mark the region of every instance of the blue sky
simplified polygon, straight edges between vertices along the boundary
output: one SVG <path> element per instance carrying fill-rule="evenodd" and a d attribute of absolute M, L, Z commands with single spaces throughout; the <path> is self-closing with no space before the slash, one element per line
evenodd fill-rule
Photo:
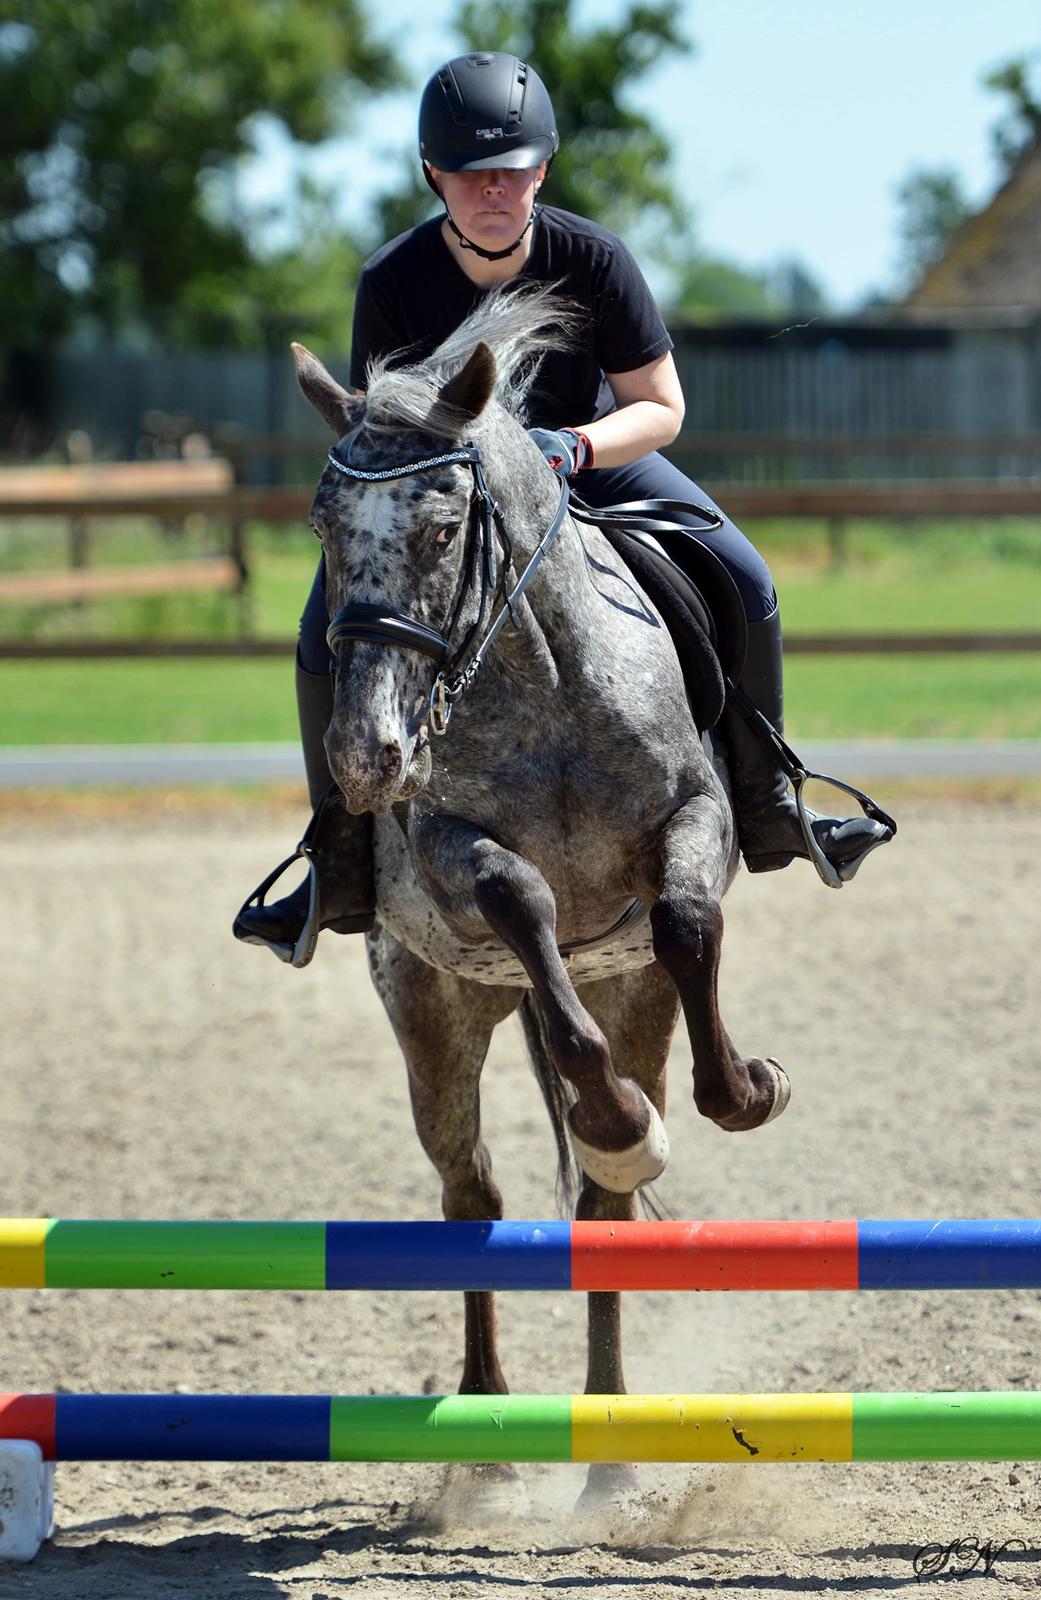
<path fill-rule="evenodd" d="M 983 204 L 998 182 L 988 134 L 1002 103 L 980 85 L 984 71 L 1013 55 L 1041 49 L 1041 2 L 1029 0 L 744 0 L 685 0 L 685 30 L 696 46 L 693 56 L 672 58 L 633 93 L 633 102 L 652 114 L 673 145 L 675 179 L 692 206 L 703 248 L 749 267 L 764 267 L 791 256 L 803 259 L 839 309 L 854 308 L 871 289 L 892 283 L 896 259 L 896 187 L 915 166 L 956 169 L 973 201 Z M 385 185 L 389 152 L 413 142 L 417 91 L 371 104 L 352 137 L 311 158 L 312 167 L 341 184 L 346 214 L 359 216 L 369 195 Z M 398 41 L 418 85 L 458 44 L 447 26 L 456 0 L 382 0 L 370 9 L 383 36 Z M 284 171 L 284 152 L 268 143 L 253 187 L 270 192 Z M 579 21 L 619 14 L 618 0 L 578 1 Z"/>

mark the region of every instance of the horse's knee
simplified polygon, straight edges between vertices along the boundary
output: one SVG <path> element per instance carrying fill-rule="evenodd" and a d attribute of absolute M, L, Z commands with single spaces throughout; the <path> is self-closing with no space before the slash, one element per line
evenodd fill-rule
<path fill-rule="evenodd" d="M 474 898 L 479 911 L 489 925 L 495 931 L 522 923 L 553 926 L 555 919 L 555 904 L 551 890 L 537 869 L 515 857 L 511 859 L 499 859 L 481 866 L 474 878 Z"/>
<path fill-rule="evenodd" d="M 652 941 L 655 957 L 670 974 L 689 969 L 691 965 L 714 964 L 718 959 L 722 941 L 723 925 L 722 911 L 717 901 L 699 899 L 666 891 L 655 903 L 650 914 Z"/>

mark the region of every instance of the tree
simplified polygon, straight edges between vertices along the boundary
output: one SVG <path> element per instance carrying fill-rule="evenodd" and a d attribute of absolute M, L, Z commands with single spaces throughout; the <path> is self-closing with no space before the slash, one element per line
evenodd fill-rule
<path fill-rule="evenodd" d="M 942 254 L 951 235 L 969 214 L 970 209 L 957 173 L 950 169 L 918 169 L 905 178 L 896 191 L 899 208 L 897 230 L 900 243 L 899 269 L 904 281 L 913 282 Z"/>
<path fill-rule="evenodd" d="M 675 292 L 669 297 L 672 312 L 696 322 L 717 321 L 735 317 L 766 318 L 778 310 L 769 290 L 765 275 L 749 271 L 725 260 L 698 255 L 693 258 L 678 275 Z"/>
<path fill-rule="evenodd" d="M 0 246 L 6 319 L 23 346 L 47 345 L 85 315 L 111 330 L 136 326 L 205 338 L 254 337 L 240 314 L 221 321 L 220 307 L 234 301 L 236 284 L 281 293 L 288 263 L 266 260 L 257 246 L 260 220 L 243 205 L 235 180 L 238 160 L 252 151 L 259 118 L 274 117 L 293 139 L 313 145 L 333 134 L 365 91 L 400 81 L 391 54 L 371 37 L 357 0 L 57 0 L 34 0 L 23 21 L 0 23 Z"/>
<path fill-rule="evenodd" d="M 671 311 L 698 322 L 734 319 L 772 320 L 823 313 L 828 309 L 824 293 L 809 271 L 797 260 L 785 260 L 761 271 L 750 270 L 723 259 L 694 253 L 677 275 L 677 287 L 670 299 Z"/>
<path fill-rule="evenodd" d="M 686 221 L 686 205 L 668 177 L 669 144 L 647 116 L 625 103 L 626 90 L 670 52 L 690 50 L 679 28 L 680 0 L 635 0 L 617 22 L 580 29 L 572 17 L 572 0 L 463 0 L 452 24 L 462 43 L 455 53 L 473 49 L 509 51 L 534 64 L 550 90 L 562 143 L 541 196 L 546 202 L 591 217 L 618 231 L 657 223 L 673 231 Z M 389 233 L 399 232 L 431 213 L 431 197 L 416 170 L 412 153 L 410 176 L 398 191 L 383 197 L 378 206 L 379 219 Z"/>
<path fill-rule="evenodd" d="M 1008 61 L 985 76 L 984 84 L 987 88 L 1006 95 L 1009 101 L 1003 118 L 992 131 L 996 153 L 1006 169 L 1011 168 L 1021 152 L 1041 135 L 1041 103 L 1032 85 L 1033 67 L 1039 58 L 1039 53 L 1035 52 Z"/>

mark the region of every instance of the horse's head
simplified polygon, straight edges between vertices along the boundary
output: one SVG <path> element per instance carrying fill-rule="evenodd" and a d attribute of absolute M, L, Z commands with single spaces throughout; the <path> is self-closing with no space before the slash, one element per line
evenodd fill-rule
<path fill-rule="evenodd" d="M 339 629 L 334 714 L 325 739 L 331 770 L 351 809 L 381 812 L 425 786 L 430 772 L 428 737 L 429 696 L 438 669 L 437 634 L 456 648 L 478 621 L 482 580 L 474 571 L 475 551 L 471 509 L 476 484 L 471 466 L 443 458 L 476 433 L 473 425 L 491 400 L 496 378 L 495 356 L 479 341 L 459 372 L 436 385 L 418 369 L 374 378 L 374 399 L 349 396 L 307 350 L 294 345 L 300 388 L 333 429 L 338 441 L 318 485 L 311 509 L 311 523 L 324 548 L 328 610 Z M 388 411 L 379 401 L 380 382 L 398 403 Z M 379 475 L 420 463 L 400 477 Z M 430 651 L 422 650 L 423 630 L 430 631 Z"/>
<path fill-rule="evenodd" d="M 576 317 L 569 305 L 547 289 L 526 287 L 487 295 L 473 314 L 425 360 L 402 368 L 378 360 L 369 366 L 365 396 L 350 396 L 301 346 L 294 346 L 301 389 L 331 427 L 337 441 L 315 493 L 310 520 L 324 548 L 331 641 L 337 658 L 334 715 L 325 737 L 330 769 L 352 810 L 381 812 L 420 790 L 430 778 L 430 696 L 438 672 L 459 669 L 490 623 L 494 587 L 502 588 L 508 557 L 501 528 L 492 534 L 483 474 L 520 532 L 558 501 L 557 481 L 521 425 L 525 396 L 542 352 L 568 344 Z M 467 448 L 471 441 L 481 448 L 481 462 Z"/>

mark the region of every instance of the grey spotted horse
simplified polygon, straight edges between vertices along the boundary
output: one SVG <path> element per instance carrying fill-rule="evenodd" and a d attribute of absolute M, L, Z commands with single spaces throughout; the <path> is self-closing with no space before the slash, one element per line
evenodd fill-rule
<path fill-rule="evenodd" d="M 695 726 L 671 635 L 602 531 L 568 515 L 566 491 L 518 420 L 524 376 L 539 350 L 559 339 L 563 314 L 542 291 L 487 302 L 425 364 L 372 369 L 365 397 L 350 397 L 307 350 L 294 346 L 301 388 L 337 437 L 313 500 L 312 525 L 324 548 L 331 643 L 337 657 L 334 710 L 324 739 L 331 771 L 350 811 L 374 813 L 378 920 L 367 941 L 371 974 L 406 1059 L 416 1131 L 440 1178 L 446 1219 L 499 1219 L 503 1207 L 480 1128 L 479 1079 L 494 1026 L 518 1009 L 562 1153 L 569 1135 L 582 1172 L 576 1214 L 585 1219 L 632 1218 L 636 1191 L 666 1167 L 665 1070 L 671 1035 L 682 1005 L 693 1050 L 693 1096 L 701 1114 L 731 1133 L 759 1128 L 786 1108 L 789 1080 L 772 1057 L 741 1054 L 723 1027 L 716 994 L 723 928 L 720 905 L 739 860 L 728 794 Z M 504 1393 L 492 1294 L 465 1296 L 464 1393 Z M 587 1393 L 624 1392 L 618 1294 L 589 1295 Z M 631 1468 L 593 1465 L 585 1493 L 597 1496 L 630 1481 Z"/>

